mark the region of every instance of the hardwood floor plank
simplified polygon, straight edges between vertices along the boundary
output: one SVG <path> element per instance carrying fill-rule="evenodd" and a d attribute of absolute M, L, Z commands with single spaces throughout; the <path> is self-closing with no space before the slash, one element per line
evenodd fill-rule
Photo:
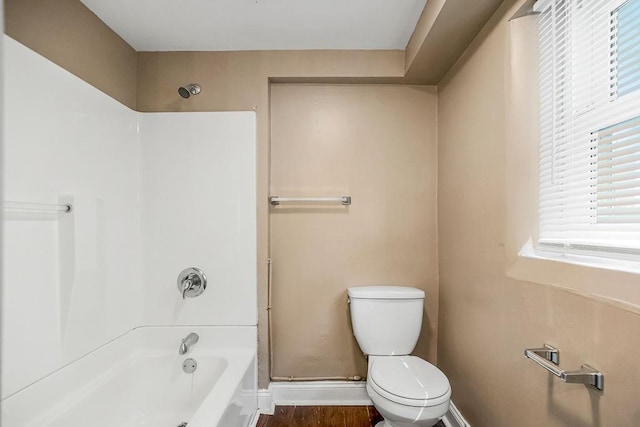
<path fill-rule="evenodd" d="M 373 406 L 369 406 L 368 405 L 367 410 L 369 421 L 370 426 L 373 427 L 379 422 L 383 420 L 383 418 Z"/>
<path fill-rule="evenodd" d="M 257 427 L 374 427 L 378 422 L 384 420 L 373 406 L 277 406 L 274 415 L 260 415 L 257 425 Z M 444 427 L 442 421 L 433 427 Z"/>
<path fill-rule="evenodd" d="M 256 427 L 268 427 L 269 425 L 269 421 L 271 416 L 263 414 L 262 413 L 259 417 Z"/>
<path fill-rule="evenodd" d="M 319 408 L 319 422 L 317 425 L 327 426 L 346 427 L 345 420 L 345 413 L 350 410 L 350 407 L 344 406 L 324 406 Z"/>
<path fill-rule="evenodd" d="M 371 422 L 368 407 L 364 406 L 353 406 L 350 410 L 345 412 L 345 426 L 350 427 L 371 427 Z"/>
<path fill-rule="evenodd" d="M 295 421 L 295 425 L 300 427 L 321 425 L 320 407 L 304 406 L 295 406 L 294 411 L 293 420 Z"/>
<path fill-rule="evenodd" d="M 294 414 L 295 406 L 277 406 L 274 415 L 270 417 L 268 427 L 291 427 L 297 425 L 294 421 Z"/>

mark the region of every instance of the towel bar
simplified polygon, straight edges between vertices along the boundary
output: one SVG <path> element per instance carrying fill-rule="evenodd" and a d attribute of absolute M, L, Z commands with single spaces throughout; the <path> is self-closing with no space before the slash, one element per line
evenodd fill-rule
<path fill-rule="evenodd" d="M 271 205 L 276 206 L 284 202 L 309 202 L 313 203 L 322 202 L 338 202 L 344 205 L 351 205 L 351 196 L 344 195 L 337 197 L 287 197 L 273 196 L 269 197 L 269 201 Z"/>
<path fill-rule="evenodd" d="M 559 363 L 559 350 L 547 344 L 540 348 L 525 349 L 524 355 L 557 377 L 562 381 L 568 383 L 580 383 L 588 385 L 602 391 L 604 386 L 604 375 L 589 365 L 583 364 L 580 370 L 570 371 L 563 370 L 557 366 Z"/>

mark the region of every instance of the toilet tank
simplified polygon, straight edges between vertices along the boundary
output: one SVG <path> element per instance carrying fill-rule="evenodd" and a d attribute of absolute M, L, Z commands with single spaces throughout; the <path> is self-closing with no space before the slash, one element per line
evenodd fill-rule
<path fill-rule="evenodd" d="M 349 288 L 348 292 L 351 320 L 354 334 L 361 349 L 366 355 L 409 355 L 415 347 L 421 330 L 425 293 L 420 289 L 410 287 L 394 286 L 362 286 Z"/>

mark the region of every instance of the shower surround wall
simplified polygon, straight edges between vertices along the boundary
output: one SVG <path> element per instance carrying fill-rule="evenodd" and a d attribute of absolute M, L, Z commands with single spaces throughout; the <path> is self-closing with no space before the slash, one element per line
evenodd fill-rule
<path fill-rule="evenodd" d="M 142 220 L 145 285 L 144 294 L 144 325 L 183 325 L 206 324 L 231 325 L 257 325 L 256 259 L 255 116 L 254 112 L 229 112 L 221 113 L 140 113 L 140 127 L 142 147 Z M 195 298 L 180 299 L 176 283 L 177 275 L 186 267 L 197 267 L 203 270 L 208 280 L 207 291 Z"/>
<path fill-rule="evenodd" d="M 5 78 L 4 196 L 6 200 L 57 203 L 60 197 L 70 196 L 75 212 L 43 220 L 31 220 L 23 215 L 8 217 L 4 225 L 2 323 L 2 397 L 12 393 L 141 323 L 143 290 L 141 286 L 138 175 L 140 145 L 138 141 L 136 113 L 5 35 L 4 42 Z"/>
<path fill-rule="evenodd" d="M 5 223 L 2 323 L 2 398 L 6 397 L 139 325 L 225 325 L 246 326 L 256 333 L 255 112 L 146 114 L 136 113 L 12 39 L 5 36 L 6 91 L 4 180 L 6 200 L 55 203 L 67 200 L 75 205 L 72 213 L 35 218 L 13 213 Z M 180 270 L 193 266 L 203 268 L 209 279 L 207 290 L 200 297 L 181 300 L 175 281 Z"/>

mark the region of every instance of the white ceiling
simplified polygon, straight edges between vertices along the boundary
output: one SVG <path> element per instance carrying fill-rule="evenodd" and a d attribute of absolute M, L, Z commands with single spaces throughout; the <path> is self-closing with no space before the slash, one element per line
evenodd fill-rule
<path fill-rule="evenodd" d="M 325 49 L 404 49 L 425 5 L 427 0 L 80 0 L 137 51 L 194 51 Z"/>

